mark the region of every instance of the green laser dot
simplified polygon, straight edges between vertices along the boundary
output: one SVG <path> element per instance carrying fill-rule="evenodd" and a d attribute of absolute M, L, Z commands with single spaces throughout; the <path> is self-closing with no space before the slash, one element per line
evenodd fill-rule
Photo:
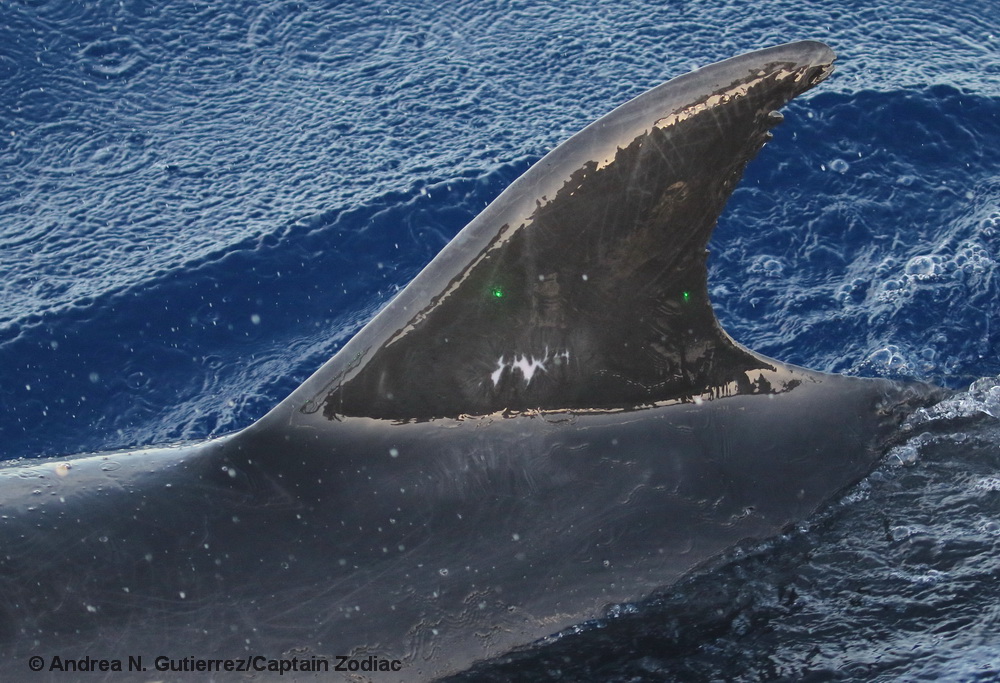
<path fill-rule="evenodd" d="M 491 291 L 492 296 L 499 299 L 504 297 L 504 292 L 502 288 L 498 287 L 494 287 Z"/>
<path fill-rule="evenodd" d="M 685 290 L 682 294 L 683 299 L 685 302 L 689 301 L 690 297 L 690 292 L 686 291 Z"/>

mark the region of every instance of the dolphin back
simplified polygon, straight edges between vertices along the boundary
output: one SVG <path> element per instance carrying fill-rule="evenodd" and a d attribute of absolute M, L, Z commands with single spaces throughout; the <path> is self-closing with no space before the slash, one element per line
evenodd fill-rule
<path fill-rule="evenodd" d="M 767 141 L 781 106 L 829 75 L 835 55 L 821 43 L 799 42 L 739 56 L 672 80 L 617 108 L 545 156 L 469 224 L 421 273 L 332 359 L 260 421 L 238 433 L 200 444 L 3 465 L 0 474 L 0 679 L 21 680 L 40 661 L 42 681 L 63 678 L 59 657 L 103 657 L 130 668 L 121 680 L 147 680 L 165 671 L 186 681 L 194 661 L 298 661 L 321 680 L 428 681 L 602 615 L 609 605 L 647 596 L 743 541 L 771 536 L 806 517 L 872 469 L 906 412 L 941 395 L 927 387 L 817 373 L 760 356 L 734 342 L 719 325 L 707 295 L 706 247 L 718 217 L 747 164 Z M 331 669 L 348 660 L 360 668 Z"/>

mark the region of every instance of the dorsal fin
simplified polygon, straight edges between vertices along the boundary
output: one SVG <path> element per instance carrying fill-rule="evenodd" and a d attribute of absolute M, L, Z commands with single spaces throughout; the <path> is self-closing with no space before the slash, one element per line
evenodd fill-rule
<path fill-rule="evenodd" d="M 745 167 L 770 136 L 768 130 L 781 120 L 775 110 L 831 73 L 834 53 L 818 42 L 800 42 L 762 50 L 705 67 L 656 87 L 598 120 L 539 161 L 471 222 L 388 306 L 275 411 L 290 417 L 288 411 L 404 420 L 534 409 L 615 409 L 738 393 L 780 390 L 763 378 L 775 365 L 736 344 L 717 323 L 707 295 L 706 246 L 719 215 Z"/>

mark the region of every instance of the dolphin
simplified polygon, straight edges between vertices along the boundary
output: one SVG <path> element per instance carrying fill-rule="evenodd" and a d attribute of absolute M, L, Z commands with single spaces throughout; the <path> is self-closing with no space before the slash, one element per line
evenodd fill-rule
<path fill-rule="evenodd" d="M 412 682 L 436 679 L 606 613 L 607 606 L 641 598 L 670 584 L 742 541 L 770 537 L 808 516 L 875 466 L 906 414 L 943 396 L 934 386 L 818 373 L 755 354 L 729 337 L 714 316 L 707 289 L 706 248 L 714 225 L 746 164 L 765 144 L 784 104 L 830 75 L 835 54 L 822 43 L 807 41 L 768 48 L 707 66 L 660 85 L 608 113 L 541 159 L 481 213 L 339 352 L 263 418 L 237 433 L 199 443 L 6 464 L 0 473 L 0 673 L 5 680 L 66 680 L 67 672 L 87 671 L 116 680 L 253 676 Z"/>

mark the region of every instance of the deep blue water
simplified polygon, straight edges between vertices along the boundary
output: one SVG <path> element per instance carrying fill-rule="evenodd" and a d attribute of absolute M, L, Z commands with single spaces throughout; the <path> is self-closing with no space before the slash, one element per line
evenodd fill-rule
<path fill-rule="evenodd" d="M 285 396 L 339 347 L 491 199 L 547 150 L 611 108 L 667 78 L 725 57 L 798 38 L 824 39 L 841 55 L 834 77 L 787 108 L 786 119 L 733 196 L 712 243 L 711 291 L 719 317 L 734 338 L 767 355 L 821 370 L 924 379 L 962 390 L 978 379 L 1000 376 L 997 263 L 1000 250 L 1000 23 L 991 2 L 829 3 L 812 9 L 788 2 L 437 2 L 70 2 L 56 0 L 0 3 L 0 458 L 66 454 L 216 435 L 246 426 Z M 774 542 L 743 550 L 663 596 L 476 673 L 474 679 L 633 681 L 690 680 L 993 680 L 1000 666 L 1000 435 L 991 417 L 1000 401 L 987 379 L 948 412 L 926 420 L 883 468 L 812 523 Z"/>

